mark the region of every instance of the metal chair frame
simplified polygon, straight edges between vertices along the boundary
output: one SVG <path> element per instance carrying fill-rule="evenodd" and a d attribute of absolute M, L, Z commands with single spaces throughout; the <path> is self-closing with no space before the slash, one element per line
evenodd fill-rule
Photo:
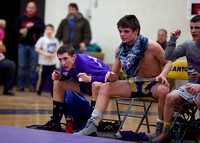
<path fill-rule="evenodd" d="M 141 100 L 138 98 L 116 98 L 116 102 L 117 110 L 120 123 L 121 122 L 120 126 L 118 130 L 119 131 L 121 130 L 124 123 L 127 117 L 132 117 L 141 118 L 140 122 L 139 123 L 135 132 L 138 133 L 138 130 L 139 132 L 141 126 L 144 125 L 147 127 L 147 132 L 150 133 L 150 126 L 156 126 L 153 124 L 149 124 L 148 113 L 149 109 L 150 109 L 152 104 L 158 102 L 155 100 Z M 134 106 L 143 107 L 144 111 L 143 115 L 139 115 L 129 114 L 129 112 L 132 106 Z M 120 113 L 119 108 L 120 103 L 122 105 L 127 105 L 128 107 L 126 111 L 124 112 L 126 113 Z M 130 100 L 130 103 L 119 102 L 121 101 L 119 100 Z M 136 104 L 132 103 L 135 101 L 142 101 L 142 104 Z M 121 121 L 121 116 L 124 116 L 122 120 Z M 144 123 L 144 120 L 146 120 L 146 123 Z M 147 107 L 147 102 L 149 103 Z"/>
<path fill-rule="evenodd" d="M 191 130 L 190 128 L 189 130 L 189 126 L 192 126 L 190 125 L 194 126 L 194 130 L 193 128 L 192 131 L 196 132 L 195 133 L 195 141 L 196 143 L 200 142 L 198 140 L 198 132 L 195 119 L 195 115 L 198 108 L 197 107 L 194 103 L 185 103 L 187 104 L 191 107 L 188 108 L 188 111 L 185 113 L 186 112 L 181 113 L 180 114 L 178 110 L 177 112 L 175 108 L 176 115 L 175 113 L 174 119 L 171 126 L 171 132 L 173 128 L 175 124 L 175 123 L 177 120 L 178 116 L 183 116 L 183 118 L 188 122 L 186 123 L 179 123 L 181 124 L 185 124 L 186 126 L 182 135 L 180 141 L 182 143 L 184 138 L 187 131 Z M 187 114 L 188 118 L 189 119 L 186 119 L 184 114 L 186 114 Z"/>

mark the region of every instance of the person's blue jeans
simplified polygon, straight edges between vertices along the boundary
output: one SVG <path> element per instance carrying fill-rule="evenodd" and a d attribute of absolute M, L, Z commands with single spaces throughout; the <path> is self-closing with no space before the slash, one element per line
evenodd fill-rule
<path fill-rule="evenodd" d="M 5 60 L 0 61 L 0 71 L 4 73 L 5 73 L 4 88 L 4 90 L 8 90 L 12 89 L 13 84 L 15 77 L 15 73 L 16 65 L 14 61 L 7 59 L 3 59 Z"/>
<path fill-rule="evenodd" d="M 35 51 L 35 47 L 31 45 L 26 45 L 19 43 L 18 52 L 18 86 L 24 88 L 26 85 L 26 74 L 28 69 L 29 81 L 29 85 L 28 83 L 29 88 L 35 88 L 35 83 L 36 69 L 38 57 L 38 55 Z"/>

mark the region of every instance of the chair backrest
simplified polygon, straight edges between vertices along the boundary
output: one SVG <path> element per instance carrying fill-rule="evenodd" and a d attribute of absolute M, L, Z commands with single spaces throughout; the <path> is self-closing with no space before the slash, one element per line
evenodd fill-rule
<path fill-rule="evenodd" d="M 167 76 L 167 78 L 175 79 L 188 80 L 188 77 L 187 68 L 188 70 L 187 65 L 187 61 L 185 60 L 176 60 L 178 61 L 174 61 L 172 64 L 172 67 L 170 71 Z"/>

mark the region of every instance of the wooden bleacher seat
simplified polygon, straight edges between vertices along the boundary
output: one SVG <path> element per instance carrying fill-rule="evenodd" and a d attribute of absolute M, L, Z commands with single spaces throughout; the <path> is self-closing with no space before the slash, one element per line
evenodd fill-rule
<path fill-rule="evenodd" d="M 95 57 L 102 61 L 103 61 L 104 57 L 104 53 L 96 52 L 83 52 L 83 54 L 87 54 Z"/>

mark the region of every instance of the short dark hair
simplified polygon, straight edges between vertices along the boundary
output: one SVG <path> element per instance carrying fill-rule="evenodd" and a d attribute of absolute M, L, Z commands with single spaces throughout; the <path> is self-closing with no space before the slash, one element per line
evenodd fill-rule
<path fill-rule="evenodd" d="M 139 29 L 138 36 L 140 32 L 140 24 L 136 16 L 134 15 L 126 15 L 120 19 L 117 24 L 118 28 L 120 27 L 125 28 L 129 27 L 130 28 L 134 31 L 137 29 Z"/>
<path fill-rule="evenodd" d="M 160 31 L 164 31 L 167 36 L 167 32 L 166 29 L 162 28 L 157 31 L 159 32 Z"/>
<path fill-rule="evenodd" d="M 57 55 L 60 54 L 60 55 L 65 53 L 69 53 L 67 54 L 70 55 L 72 57 L 75 53 L 75 49 L 70 45 L 64 45 L 66 44 L 62 45 L 59 49 L 58 48 Z"/>
<path fill-rule="evenodd" d="M 72 7 L 76 9 L 78 12 L 78 5 L 75 3 L 71 3 L 67 6 L 70 7 Z"/>
<path fill-rule="evenodd" d="M 54 29 L 54 26 L 51 24 L 47 24 L 45 27 L 45 28 L 50 27 L 53 29 Z"/>
<path fill-rule="evenodd" d="M 197 15 L 193 17 L 190 22 L 195 22 L 193 23 L 200 22 L 200 15 Z"/>

